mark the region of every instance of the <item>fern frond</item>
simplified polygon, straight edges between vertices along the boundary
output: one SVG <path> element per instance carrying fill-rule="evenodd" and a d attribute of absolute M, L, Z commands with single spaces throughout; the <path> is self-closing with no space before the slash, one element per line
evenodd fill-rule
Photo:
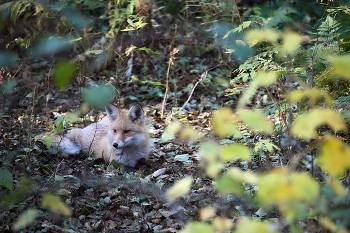
<path fill-rule="evenodd" d="M 327 42 L 329 42 L 337 39 L 338 35 L 338 32 L 341 26 L 340 25 L 335 19 L 329 16 L 326 17 L 326 18 L 321 24 L 317 30 L 317 33 L 315 33 L 315 36 L 318 36 L 318 41 Z"/>
<path fill-rule="evenodd" d="M 0 11 L 2 11 L 12 7 L 12 5 L 16 2 L 12 1 L 14 2 L 10 2 L 0 5 Z"/>
<path fill-rule="evenodd" d="M 22 0 L 15 2 L 11 8 L 11 17 L 14 22 L 15 23 L 19 16 L 24 12 L 32 5 L 34 0 Z"/>

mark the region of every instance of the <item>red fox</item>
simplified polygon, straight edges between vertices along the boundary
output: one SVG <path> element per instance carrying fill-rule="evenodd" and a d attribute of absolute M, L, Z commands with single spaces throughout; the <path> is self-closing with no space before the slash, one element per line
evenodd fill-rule
<path fill-rule="evenodd" d="M 54 136 L 52 145 L 50 149 L 69 154 L 79 154 L 81 151 L 88 152 L 92 151 L 97 158 L 103 158 L 107 162 L 114 160 L 125 166 L 126 170 L 134 170 L 134 168 L 139 161 L 144 162 L 148 157 L 150 150 L 150 138 L 144 120 L 144 113 L 140 105 L 134 105 L 129 110 L 125 109 L 120 109 L 113 105 L 109 105 L 106 107 L 107 115 L 101 121 L 91 124 L 84 128 L 77 128 L 70 130 L 65 136 Z"/>

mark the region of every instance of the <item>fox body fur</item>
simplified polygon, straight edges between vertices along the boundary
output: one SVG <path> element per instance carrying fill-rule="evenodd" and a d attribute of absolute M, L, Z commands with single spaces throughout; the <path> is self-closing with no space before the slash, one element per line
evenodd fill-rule
<path fill-rule="evenodd" d="M 140 105 L 134 105 L 129 110 L 125 109 L 120 109 L 113 105 L 106 106 L 107 115 L 99 122 L 91 124 L 84 128 L 77 128 L 70 130 L 65 136 L 55 136 L 53 139 L 52 150 L 56 150 L 69 154 L 79 154 L 81 151 L 88 152 L 92 151 L 97 158 L 102 158 L 107 162 L 114 160 L 127 167 L 135 167 L 139 160 L 143 161 L 147 159 L 150 151 L 150 139 L 144 120 L 144 114 Z"/>

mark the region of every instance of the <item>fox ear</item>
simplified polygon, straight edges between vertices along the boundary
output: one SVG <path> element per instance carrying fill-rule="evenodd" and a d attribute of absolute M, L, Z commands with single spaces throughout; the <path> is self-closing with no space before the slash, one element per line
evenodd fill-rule
<path fill-rule="evenodd" d="M 107 114 L 108 118 L 112 121 L 114 121 L 119 115 L 119 108 L 118 108 L 115 106 L 111 104 L 110 104 L 105 107 Z"/>
<path fill-rule="evenodd" d="M 141 106 L 139 104 L 135 104 L 137 105 L 132 106 L 129 111 L 129 115 L 128 116 L 130 120 L 131 121 L 135 124 L 137 124 L 143 121 L 144 119 L 144 113 Z"/>

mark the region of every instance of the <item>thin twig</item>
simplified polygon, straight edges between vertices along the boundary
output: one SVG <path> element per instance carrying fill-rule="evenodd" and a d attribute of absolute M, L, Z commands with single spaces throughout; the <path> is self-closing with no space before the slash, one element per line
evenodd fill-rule
<path fill-rule="evenodd" d="M 314 48 L 312 54 L 312 58 L 311 56 L 312 61 L 311 68 L 312 66 L 311 76 L 308 82 L 309 87 L 313 87 L 313 84 L 315 76 L 316 71 L 315 68 L 315 64 L 317 48 L 319 41 L 318 27 L 321 22 L 325 17 L 325 15 L 327 11 L 329 5 L 329 1 L 326 6 L 326 8 L 322 16 L 315 27 L 316 35 L 316 44 L 315 42 Z"/>
<path fill-rule="evenodd" d="M 190 100 L 193 94 L 195 89 L 200 82 L 206 79 L 209 71 L 214 69 L 218 67 L 222 64 L 222 62 L 221 60 L 219 65 L 218 63 L 218 65 L 211 68 L 210 68 L 204 72 L 201 76 L 201 77 L 195 84 L 191 90 L 190 94 L 187 100 L 186 101 L 179 110 L 173 113 L 168 116 L 167 115 L 166 121 L 170 120 L 171 118 L 179 112 L 183 110 L 186 106 Z"/>
<path fill-rule="evenodd" d="M 51 179 L 55 177 L 61 165 L 64 161 L 64 159 L 62 159 L 57 166 L 53 174 L 51 176 L 50 175 L 48 179 L 43 186 L 43 187 L 47 187 L 46 186 L 49 182 Z"/>
<path fill-rule="evenodd" d="M 165 91 L 163 100 L 161 110 L 161 118 L 163 118 L 164 114 L 164 113 L 166 102 L 167 95 L 169 91 L 169 77 L 171 65 L 173 65 L 174 56 L 179 50 L 175 48 L 170 52 L 169 61 L 166 76 L 166 89 Z M 174 38 L 176 37 L 173 37 L 171 42 L 170 47 L 171 48 L 174 42 Z M 175 36 L 176 34 L 176 30 L 177 26 L 175 23 Z"/>

